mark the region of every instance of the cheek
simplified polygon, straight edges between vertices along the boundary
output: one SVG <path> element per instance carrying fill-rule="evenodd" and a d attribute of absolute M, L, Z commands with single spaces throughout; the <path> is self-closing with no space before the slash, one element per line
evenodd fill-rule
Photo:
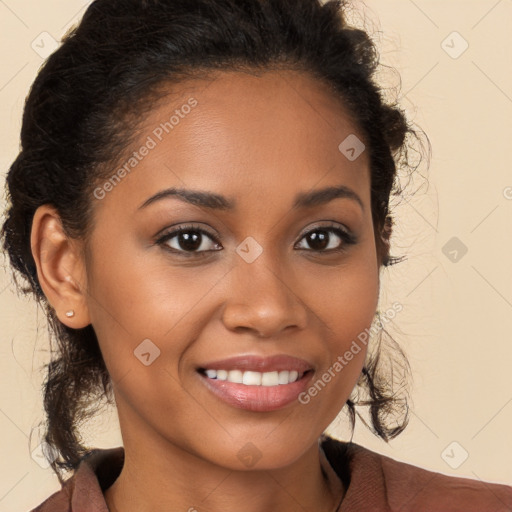
<path fill-rule="evenodd" d="M 321 311 L 321 320 L 324 330 L 324 342 L 328 356 L 324 361 L 305 397 L 305 402 L 322 393 L 324 388 L 330 388 L 321 400 L 317 400 L 317 406 L 321 407 L 320 401 L 333 412 L 341 409 L 357 382 L 364 364 L 378 302 L 379 292 L 379 280 L 378 269 L 373 260 L 354 260 L 330 278 L 322 281 L 324 285 L 321 293 L 313 294 L 311 299 L 316 311 Z"/>
<path fill-rule="evenodd" d="M 312 291 L 309 296 L 311 304 L 325 328 L 325 334 L 331 351 L 331 355 L 336 356 L 345 351 L 348 344 L 367 328 L 371 325 L 377 308 L 379 296 L 379 275 L 375 260 L 354 257 L 334 272 L 331 268 L 329 271 L 323 270 L 324 275 L 317 274 L 306 284 Z"/>
<path fill-rule="evenodd" d="M 358 296 L 341 294 L 337 296 L 331 295 L 332 301 L 336 306 L 331 309 L 329 319 L 329 329 L 326 330 L 325 345 L 327 356 L 313 377 L 307 389 L 299 397 L 299 402 L 311 411 L 311 416 L 323 418 L 325 428 L 333 421 L 342 409 L 359 379 L 366 357 L 372 323 L 376 309 L 375 288 L 371 286 L 363 292 L 359 289 Z"/>
<path fill-rule="evenodd" d="M 377 278 L 372 278 L 370 274 L 354 283 L 345 282 L 343 288 L 331 293 L 331 303 L 329 307 L 330 331 L 329 342 L 331 351 L 335 351 L 335 356 L 343 354 L 354 341 L 358 341 L 361 346 L 365 348 L 364 341 L 368 341 L 365 334 L 370 329 L 377 308 L 379 291 Z"/>
<path fill-rule="evenodd" d="M 220 266 L 179 266 L 170 264 L 165 258 L 151 256 L 128 244 L 120 242 L 109 244 L 104 251 L 97 252 L 102 264 L 94 266 L 88 274 L 89 307 L 92 323 L 100 344 L 105 363 L 114 382 L 133 370 L 137 371 L 145 367 L 137 356 L 146 346 L 152 354 L 158 354 L 157 366 L 164 366 L 174 372 L 188 346 L 200 333 L 208 316 L 201 312 L 207 296 L 227 271 Z"/>

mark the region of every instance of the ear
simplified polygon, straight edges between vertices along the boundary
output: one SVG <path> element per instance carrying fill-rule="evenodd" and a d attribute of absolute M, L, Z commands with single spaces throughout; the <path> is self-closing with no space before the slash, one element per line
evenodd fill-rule
<path fill-rule="evenodd" d="M 35 212 L 32 225 L 31 236 L 31 250 L 36 266 L 39 283 L 48 301 L 55 310 L 58 318 L 62 323 L 71 328 L 77 329 L 85 327 L 91 323 L 86 298 L 87 291 L 83 244 L 75 239 L 68 238 L 63 228 L 59 213 L 52 205 L 42 205 Z M 65 313 L 74 310 L 74 315 L 69 317 Z"/>

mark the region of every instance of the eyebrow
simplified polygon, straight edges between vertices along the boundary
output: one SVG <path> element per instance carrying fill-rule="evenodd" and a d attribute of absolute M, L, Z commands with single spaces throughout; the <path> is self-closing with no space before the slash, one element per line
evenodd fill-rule
<path fill-rule="evenodd" d="M 214 210 L 233 211 L 236 207 L 236 201 L 215 193 L 195 190 L 189 190 L 181 188 L 170 188 L 161 191 L 152 196 L 139 206 L 139 210 L 145 208 L 151 204 L 166 198 L 175 197 L 189 203 L 198 206 Z M 339 198 L 349 199 L 358 203 L 364 213 L 364 205 L 359 195 L 347 186 L 341 185 L 339 186 L 333 186 L 298 194 L 293 204 L 293 208 L 307 208 L 322 205 Z"/>

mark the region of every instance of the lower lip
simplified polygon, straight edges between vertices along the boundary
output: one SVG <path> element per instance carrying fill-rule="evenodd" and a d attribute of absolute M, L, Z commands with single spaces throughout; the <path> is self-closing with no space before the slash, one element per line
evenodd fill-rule
<path fill-rule="evenodd" d="M 215 379 L 211 379 L 204 375 L 199 374 L 209 390 L 226 403 L 234 407 L 251 411 L 260 412 L 265 412 L 277 410 L 282 408 L 297 400 L 299 395 L 307 388 L 308 384 L 312 377 L 313 372 L 309 371 L 300 379 L 292 383 L 274 386 L 247 385 Z"/>

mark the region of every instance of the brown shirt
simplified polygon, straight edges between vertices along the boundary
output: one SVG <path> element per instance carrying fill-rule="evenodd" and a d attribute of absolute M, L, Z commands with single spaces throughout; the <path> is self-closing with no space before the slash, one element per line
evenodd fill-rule
<path fill-rule="evenodd" d="M 346 488 L 346 494 L 338 512 L 396 512 L 512 512 L 512 487 L 498 484 L 440 474 L 386 457 L 356 444 L 337 441 L 329 437 L 324 437 L 321 445 L 326 457 Z M 72 477 L 67 480 L 60 490 L 30 512 L 109 512 L 102 493 L 119 477 L 124 462 L 124 447 L 109 449 L 97 449 L 90 452 L 82 461 Z"/>

